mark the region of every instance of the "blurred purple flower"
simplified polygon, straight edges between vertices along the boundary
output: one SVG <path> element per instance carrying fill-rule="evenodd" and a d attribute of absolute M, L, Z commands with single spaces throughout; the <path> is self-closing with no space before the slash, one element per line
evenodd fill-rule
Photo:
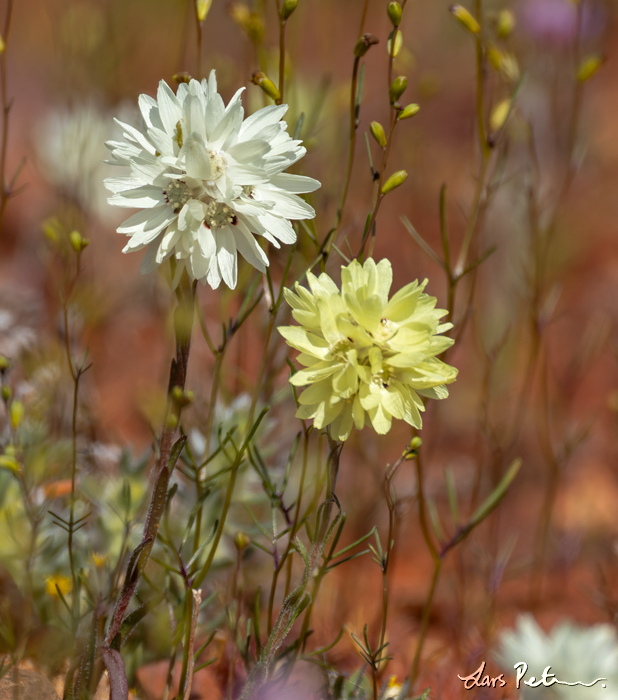
<path fill-rule="evenodd" d="M 559 43 L 565 43 L 571 41 L 575 38 L 577 30 L 577 18 L 578 8 L 576 4 L 570 0 L 524 0 L 522 11 L 523 25 L 529 34 L 540 40 L 550 40 Z M 597 4 L 582 0 L 584 4 L 582 8 L 582 38 L 594 38 L 600 34 L 606 22 L 606 11 Z"/>

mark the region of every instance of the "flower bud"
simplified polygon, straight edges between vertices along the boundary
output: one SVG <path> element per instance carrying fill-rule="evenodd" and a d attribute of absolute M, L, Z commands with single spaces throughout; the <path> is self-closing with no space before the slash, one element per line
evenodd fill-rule
<path fill-rule="evenodd" d="M 13 429 L 17 429 L 21 423 L 24 413 L 24 406 L 22 402 L 18 400 L 14 400 L 11 404 L 9 409 L 9 413 L 11 424 Z"/>
<path fill-rule="evenodd" d="M 401 49 L 403 42 L 402 32 L 397 29 L 389 34 L 389 38 L 387 43 L 387 47 L 388 55 L 394 57 L 398 55 Z M 391 49 L 393 38 L 393 34 L 395 35 L 394 42 L 394 46 L 392 49 L 392 55 L 391 53 Z"/>
<path fill-rule="evenodd" d="M 170 430 L 175 430 L 177 427 L 179 423 L 179 416 L 174 413 L 170 413 L 167 418 L 166 423 L 166 428 Z"/>
<path fill-rule="evenodd" d="M 1 389 L 1 395 L 2 399 L 4 402 L 8 402 L 11 396 L 11 390 L 9 386 L 5 385 L 3 385 Z"/>
<path fill-rule="evenodd" d="M 401 21 L 402 15 L 402 10 L 401 6 L 398 2 L 394 1 L 389 3 L 387 12 L 390 19 L 394 27 L 398 27 Z"/>
<path fill-rule="evenodd" d="M 454 17 L 459 21 L 461 25 L 471 33 L 475 35 L 479 34 L 481 30 L 479 23 L 469 11 L 464 7 L 460 5 L 454 5 L 449 8 Z"/>
<path fill-rule="evenodd" d="M 184 407 L 192 403 L 195 399 L 194 392 L 190 391 L 184 390 L 179 386 L 173 386 L 171 393 L 171 397 L 175 404 L 179 407 Z"/>
<path fill-rule="evenodd" d="M 230 6 L 230 14 L 232 18 L 247 34 L 254 43 L 259 44 L 262 42 L 264 34 L 264 25 L 263 20 L 260 14 L 251 11 L 246 5 L 237 2 Z"/>
<path fill-rule="evenodd" d="M 76 231 L 72 231 L 69 235 L 69 241 L 71 246 L 76 253 L 81 253 L 89 244 L 89 240 L 82 238 L 81 234 Z"/>
<path fill-rule="evenodd" d="M 403 452 L 402 457 L 407 461 L 414 459 L 417 457 L 418 450 L 422 444 L 422 439 L 416 435 L 411 441 Z"/>
<path fill-rule="evenodd" d="M 505 79 L 511 82 L 516 82 L 519 78 L 519 67 L 516 59 L 513 54 L 503 51 L 490 44 L 487 49 L 487 57 L 490 65 L 501 73 Z"/>
<path fill-rule="evenodd" d="M 381 124 L 377 121 L 373 121 L 370 125 L 370 131 L 372 135 L 378 144 L 383 148 L 387 145 L 387 141 L 385 133 L 383 128 Z"/>
<path fill-rule="evenodd" d="M 100 554 L 93 551 L 92 556 L 96 569 L 100 569 L 104 567 L 107 561 L 108 555 Z"/>
<path fill-rule="evenodd" d="M 390 176 L 384 185 L 381 191 L 384 196 L 401 185 L 406 179 L 408 175 L 405 170 L 400 170 Z"/>
<path fill-rule="evenodd" d="M 5 455 L 0 455 L 0 467 L 14 472 L 19 472 L 19 464 L 13 456 L 4 454 Z"/>
<path fill-rule="evenodd" d="M 212 4 L 212 0 L 196 0 L 196 14 L 197 18 L 200 23 L 204 21 L 210 9 Z"/>
<path fill-rule="evenodd" d="M 408 82 L 406 76 L 398 76 L 393 82 L 390 88 L 389 93 L 390 100 L 391 104 L 395 103 L 403 93 L 406 90 Z"/>
<path fill-rule="evenodd" d="M 409 118 L 415 116 L 420 110 L 420 106 L 415 103 L 411 103 L 401 110 L 398 114 L 398 119 L 400 120 Z"/>
<path fill-rule="evenodd" d="M 511 109 L 511 98 L 506 98 L 499 103 L 493 110 L 489 119 L 489 123 L 491 130 L 495 132 L 500 130 L 504 125 Z"/>
<path fill-rule="evenodd" d="M 6 45 L 1 35 L 0 36 L 0 54 L 4 53 L 4 52 L 6 49 Z"/>
<path fill-rule="evenodd" d="M 247 535 L 241 531 L 237 531 L 234 536 L 234 543 L 236 547 L 239 552 L 243 552 L 249 545 L 251 541 Z"/>
<path fill-rule="evenodd" d="M 515 16 L 511 10 L 505 9 L 499 13 L 497 21 L 497 33 L 499 38 L 507 38 L 512 32 L 515 26 Z"/>
<path fill-rule="evenodd" d="M 177 73 L 172 76 L 173 81 L 178 84 L 184 83 L 189 84 L 192 78 L 191 75 L 185 71 Z"/>
<path fill-rule="evenodd" d="M 358 40 L 354 48 L 354 56 L 359 58 L 365 55 L 370 48 L 374 45 L 379 43 L 379 39 L 375 36 L 369 33 L 364 33 Z"/>
<path fill-rule="evenodd" d="M 600 55 L 591 55 L 584 58 L 577 71 L 577 79 L 579 82 L 583 82 L 594 76 L 605 60 Z"/>
<path fill-rule="evenodd" d="M 284 21 L 288 19 L 290 15 L 294 12 L 298 4 L 298 0 L 285 0 L 281 8 L 280 15 L 282 20 Z"/>
<path fill-rule="evenodd" d="M 280 92 L 273 82 L 261 71 L 258 71 L 253 73 L 251 80 L 252 83 L 260 87 L 269 97 L 275 101 L 281 99 L 281 95 Z"/>
<path fill-rule="evenodd" d="M 4 374 L 4 373 L 10 366 L 10 360 L 6 357 L 4 355 L 0 355 L 0 374 Z"/>

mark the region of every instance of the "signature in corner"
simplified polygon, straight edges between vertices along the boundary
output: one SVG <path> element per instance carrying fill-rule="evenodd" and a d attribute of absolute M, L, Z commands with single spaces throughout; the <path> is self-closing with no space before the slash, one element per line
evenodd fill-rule
<path fill-rule="evenodd" d="M 604 678 L 599 678 L 589 683 L 585 683 L 580 681 L 570 682 L 558 680 L 551 671 L 551 666 L 546 666 L 540 679 L 536 680 L 533 675 L 529 680 L 523 680 L 524 684 L 530 687 L 538 687 L 541 685 L 548 688 L 554 684 L 558 684 L 570 686 L 580 685 L 586 687 L 591 687 L 600 682 L 608 679 Z M 520 688 L 520 682 L 527 672 L 529 666 L 524 662 L 519 662 L 513 666 L 516 671 L 516 687 Z"/>
<path fill-rule="evenodd" d="M 483 675 L 487 663 L 483 661 L 477 670 L 468 676 L 463 677 L 458 675 L 459 679 L 464 682 L 464 688 L 469 689 L 476 687 L 503 687 L 507 684 L 502 674 L 493 678 L 488 674 Z M 556 678 L 555 674 L 551 673 L 551 666 L 547 666 L 544 670 L 542 676 L 537 680 L 533 675 L 527 680 L 523 680 L 524 685 L 534 688 L 539 686 L 550 687 L 555 684 L 571 686 L 580 685 L 586 687 L 591 687 L 602 681 L 608 680 L 605 678 L 599 678 L 589 683 L 578 681 L 572 682 L 562 681 Z M 528 670 L 528 664 L 524 662 L 519 662 L 514 665 L 516 673 L 516 686 L 518 689 Z M 606 688 L 605 683 L 601 687 Z"/>

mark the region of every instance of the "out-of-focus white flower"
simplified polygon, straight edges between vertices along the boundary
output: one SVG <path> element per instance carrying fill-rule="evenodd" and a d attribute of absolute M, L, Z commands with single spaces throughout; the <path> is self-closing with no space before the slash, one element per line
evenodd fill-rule
<path fill-rule="evenodd" d="M 237 252 L 262 273 L 268 265 L 268 258 L 254 236 L 261 236 L 279 248 L 280 242 L 293 243 L 297 237 L 289 220 L 312 218 L 315 211 L 297 195 L 313 191 L 319 187 L 319 182 L 310 178 L 282 172 L 306 153 L 300 141 L 291 139 L 282 120 L 287 105 L 265 107 L 245 120 L 240 89 L 226 107 L 218 91 L 213 70 L 208 80 L 180 84 L 176 95 L 164 81 L 160 82 L 156 100 L 146 95 L 140 95 L 139 104 L 145 123 L 141 131 L 120 122 L 126 142 L 109 141 L 113 163 L 130 166 L 131 175 L 107 179 L 104 184 L 115 194 L 108 201 L 114 205 L 141 209 L 117 229 L 131 238 L 123 252 L 146 249 L 141 272 L 150 272 L 173 255 L 177 262 L 174 283 L 178 283 L 184 269 L 192 279 L 207 281 L 212 288 L 217 288 L 222 280 L 232 289 L 237 284 Z"/>
<path fill-rule="evenodd" d="M 111 123 L 108 115 L 89 103 L 73 106 L 75 107 L 55 110 L 47 114 L 36 130 L 35 146 L 40 169 L 45 178 L 65 196 L 79 205 L 85 211 L 102 219 L 110 214 L 106 202 L 107 196 L 101 180 L 109 173 L 109 168 L 103 163 L 106 153 L 103 142 L 113 137 L 116 130 Z"/>
<path fill-rule="evenodd" d="M 518 618 L 515 630 L 505 630 L 500 634 L 499 645 L 495 657 L 504 670 L 515 675 L 514 666 L 522 661 L 528 665 L 528 672 L 522 679 L 520 685 L 521 697 L 527 700 L 618 700 L 618 638 L 615 630 L 610 624 L 600 624 L 589 627 L 581 627 L 569 622 L 562 622 L 546 634 L 539 626 L 532 615 L 523 615 Z M 568 685 L 556 682 L 549 686 L 529 687 L 523 682 L 534 677 L 538 680 L 542 678 L 544 669 L 549 666 L 556 679 L 562 682 L 588 684 L 600 678 L 608 679 L 586 688 L 579 685 Z"/>

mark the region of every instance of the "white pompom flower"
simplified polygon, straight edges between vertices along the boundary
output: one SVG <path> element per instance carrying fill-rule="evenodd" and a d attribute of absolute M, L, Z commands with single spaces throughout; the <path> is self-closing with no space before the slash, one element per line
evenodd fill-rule
<path fill-rule="evenodd" d="M 297 236 L 289 220 L 313 218 L 316 212 L 297 195 L 314 191 L 321 184 L 315 179 L 283 172 L 307 152 L 300 141 L 291 138 L 282 119 L 288 105 L 265 107 L 244 120 L 240 89 L 226 107 L 217 90 L 216 78 L 213 70 L 208 80 L 180 84 L 176 95 L 164 81 L 160 82 L 156 100 L 146 95 L 140 95 L 139 105 L 144 121 L 141 131 L 119 121 L 126 142 L 109 141 L 107 145 L 112 154 L 110 162 L 130 167 L 131 175 L 105 179 L 106 186 L 113 194 L 108 201 L 113 205 L 141 209 L 116 229 L 131 238 L 122 252 L 145 250 L 141 271 L 147 274 L 173 255 L 176 259 L 175 286 L 184 270 L 193 278 L 217 289 L 222 279 L 231 289 L 237 285 L 237 251 L 259 271 L 264 272 L 270 261 L 255 236 L 261 236 L 277 247 L 295 242 Z"/>

